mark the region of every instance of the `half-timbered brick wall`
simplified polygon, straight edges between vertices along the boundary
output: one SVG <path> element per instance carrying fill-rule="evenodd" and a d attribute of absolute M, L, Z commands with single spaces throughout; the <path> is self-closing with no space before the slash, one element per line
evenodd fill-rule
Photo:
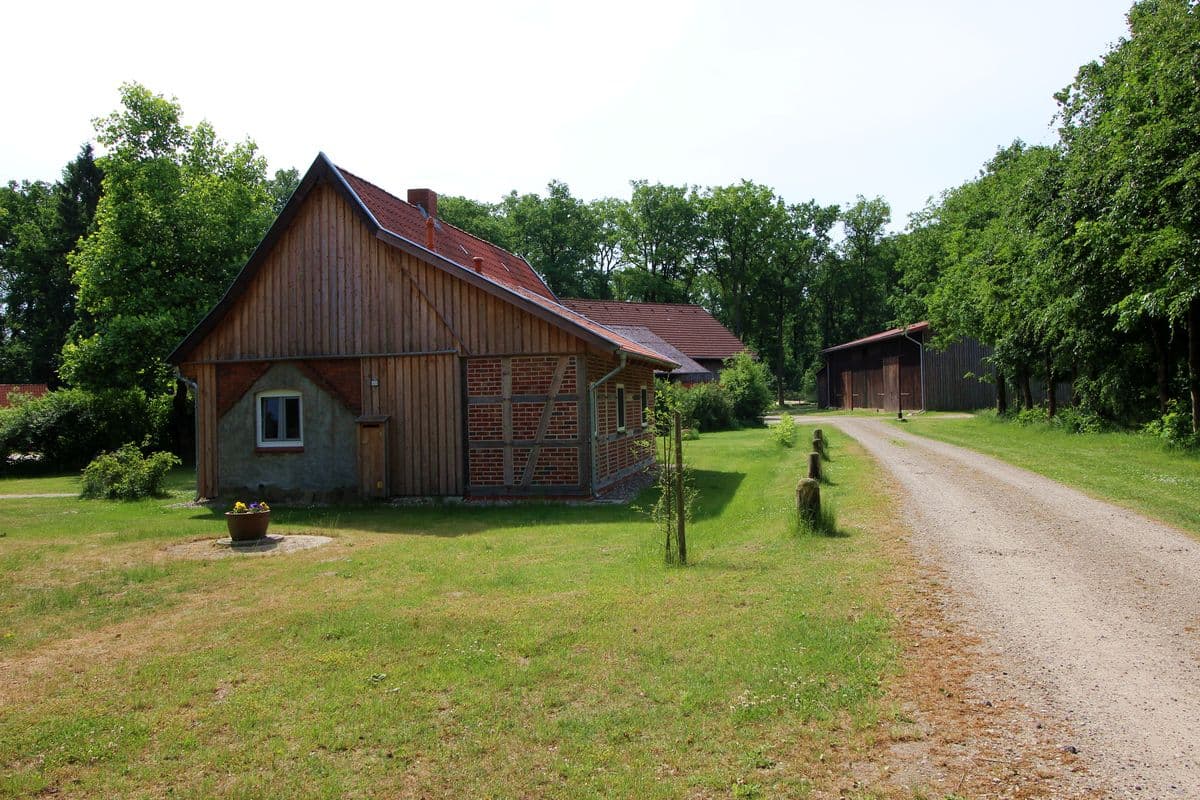
<path fill-rule="evenodd" d="M 466 359 L 468 463 L 468 487 L 473 494 L 520 494 L 551 489 L 573 494 L 586 491 L 585 443 L 581 421 L 586 406 L 581 392 L 580 359 L 573 355 L 533 355 Z"/>
<path fill-rule="evenodd" d="M 652 463 L 654 456 L 652 431 L 641 415 L 640 389 L 644 387 L 648 390 L 649 403 L 653 406 L 654 388 L 652 367 L 639 363 L 630 363 L 598 388 L 596 394 L 596 469 L 595 488 L 599 490 L 628 476 Z M 588 372 L 597 378 L 606 374 L 618 364 L 614 357 L 606 359 L 591 354 L 588 359 Z M 625 431 L 619 431 L 616 407 L 618 385 L 623 385 L 625 392 Z"/>

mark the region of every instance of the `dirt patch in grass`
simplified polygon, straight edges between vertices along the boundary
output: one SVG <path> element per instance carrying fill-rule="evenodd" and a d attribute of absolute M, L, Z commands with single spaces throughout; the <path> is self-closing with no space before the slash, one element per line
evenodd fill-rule
<path fill-rule="evenodd" d="M 276 535 L 267 535 L 262 542 L 234 547 L 228 537 L 216 539 L 204 539 L 177 544 L 165 549 L 170 556 L 181 558 L 212 560 L 226 558 L 280 555 L 315 548 L 329 543 L 334 540 L 329 536 L 297 534 L 284 536 Z"/>

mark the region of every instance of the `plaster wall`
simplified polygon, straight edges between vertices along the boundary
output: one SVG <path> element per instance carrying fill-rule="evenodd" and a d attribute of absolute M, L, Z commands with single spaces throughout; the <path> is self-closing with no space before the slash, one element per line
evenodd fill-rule
<path fill-rule="evenodd" d="M 237 499 L 288 499 L 308 495 L 324 498 L 348 497 L 357 495 L 357 433 L 354 413 L 337 399 L 315 384 L 290 362 L 279 362 L 271 366 L 220 419 L 218 425 L 220 495 Z M 302 425 L 303 449 L 299 452 L 284 452 L 256 447 L 256 398 L 261 391 L 297 390 L 302 398 Z"/>

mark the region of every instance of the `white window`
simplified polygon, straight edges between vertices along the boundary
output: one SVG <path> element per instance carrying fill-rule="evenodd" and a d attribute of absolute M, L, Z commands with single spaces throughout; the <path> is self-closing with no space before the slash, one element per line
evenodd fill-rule
<path fill-rule="evenodd" d="M 617 432 L 624 432 L 626 428 L 625 387 L 619 383 L 616 387 L 616 405 L 617 427 Z"/>
<path fill-rule="evenodd" d="M 302 397 L 296 390 L 278 390 L 259 393 L 256 398 L 257 416 L 257 445 L 264 448 L 281 447 L 303 447 L 302 412 Z"/>

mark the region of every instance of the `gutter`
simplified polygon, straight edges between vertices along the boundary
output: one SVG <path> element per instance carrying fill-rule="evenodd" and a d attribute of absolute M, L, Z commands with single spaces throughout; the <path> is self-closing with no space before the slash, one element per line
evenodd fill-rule
<path fill-rule="evenodd" d="M 909 326 L 905 326 L 901 334 L 903 338 L 907 339 L 917 345 L 919 349 L 920 373 L 920 377 L 922 396 L 922 402 L 921 413 L 926 413 L 926 392 L 925 377 L 924 348 L 922 342 L 913 338 L 908 335 Z M 901 367 L 898 363 L 898 372 Z M 898 402 L 899 400 L 899 391 L 898 393 Z"/>
<path fill-rule="evenodd" d="M 598 427 L 598 416 L 596 398 L 596 389 L 624 369 L 627 363 L 627 353 L 619 350 L 619 362 L 616 367 L 599 379 L 588 384 L 588 389 L 590 405 L 591 429 L 592 444 L 591 449 L 591 484 L 593 497 L 597 493 L 598 443 L 599 438 Z"/>
<path fill-rule="evenodd" d="M 177 380 L 183 383 L 191 389 L 193 393 L 193 437 L 196 466 L 196 497 L 201 498 L 199 490 L 200 473 L 199 468 L 200 449 L 198 417 L 198 383 L 184 375 L 177 366 L 174 369 L 174 373 Z"/>

